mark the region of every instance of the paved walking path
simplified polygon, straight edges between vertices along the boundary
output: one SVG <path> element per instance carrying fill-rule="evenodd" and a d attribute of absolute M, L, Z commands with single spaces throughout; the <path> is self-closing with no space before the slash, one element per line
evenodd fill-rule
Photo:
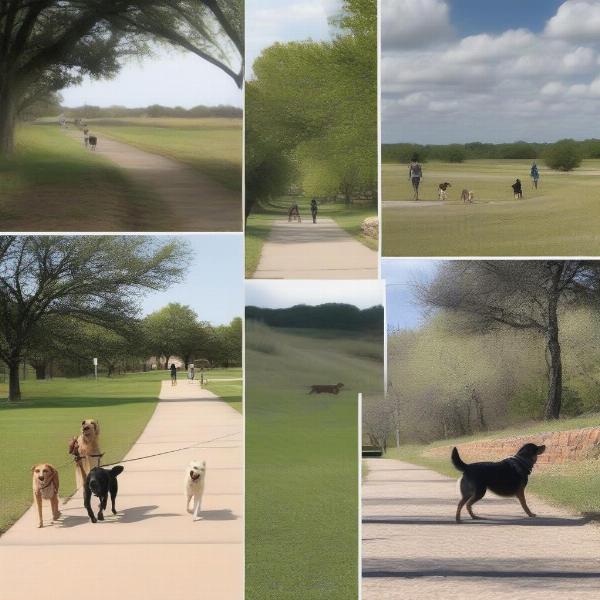
<path fill-rule="evenodd" d="M 124 170 L 129 178 L 137 184 L 152 191 L 163 199 L 163 208 L 170 216 L 176 231 L 210 232 L 215 231 L 242 231 L 242 197 L 240 192 L 230 190 L 194 169 L 178 161 L 142 150 L 130 145 L 110 139 L 98 134 L 97 154 L 108 159 Z M 83 135 L 80 131 L 69 129 L 66 133 L 75 139 L 82 140 Z M 82 151 L 90 151 L 85 149 L 82 142 Z"/>
<path fill-rule="evenodd" d="M 423 599 L 428 600 L 455 598 L 459 600 L 473 598 L 535 600 L 590 600 L 597 597 L 600 586 L 600 526 L 545 504 L 537 498 L 529 496 L 528 504 L 538 518 L 526 518 L 516 499 L 502 499 L 491 495 L 475 505 L 474 512 L 490 520 L 475 522 L 465 516 L 463 524 L 455 524 L 454 517 L 458 497 L 456 481 L 421 467 L 386 459 L 367 459 L 368 472 L 363 488 L 363 600 Z"/>
<path fill-rule="evenodd" d="M 378 275 L 377 267 L 378 259 L 377 253 L 363 245 L 342 229 L 331 218 L 319 218 L 318 223 L 314 224 L 309 220 L 300 223 L 283 220 L 274 222 L 269 236 L 263 247 L 259 263 L 253 278 L 286 279 L 376 279 Z"/>
<path fill-rule="evenodd" d="M 163 382 L 159 404 L 144 431 L 125 458 L 133 458 L 198 443 L 199 448 L 124 464 L 126 470 L 120 475 L 116 517 L 107 509 L 106 522 L 90 523 L 79 492 L 61 508 L 63 515 L 57 524 L 50 525 L 48 507 L 44 505 L 45 527 L 38 530 L 34 510 L 29 510 L 0 540 L 0 599 L 18 600 L 42 597 L 48 600 L 123 598 L 129 600 L 188 600 L 195 598 L 243 600 L 243 524 L 242 417 L 238 412 L 199 385 L 182 381 L 172 388 L 170 382 Z M 186 465 L 191 459 L 207 460 L 207 481 L 200 522 L 185 512 L 184 479 Z"/>

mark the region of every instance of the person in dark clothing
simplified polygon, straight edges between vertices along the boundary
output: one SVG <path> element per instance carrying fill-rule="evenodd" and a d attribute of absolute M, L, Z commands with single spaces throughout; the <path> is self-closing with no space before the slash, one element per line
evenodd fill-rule
<path fill-rule="evenodd" d="M 514 193 L 515 198 L 518 199 L 523 199 L 522 184 L 520 180 L 521 179 L 517 179 L 515 183 L 512 186 Z"/>
<path fill-rule="evenodd" d="M 311 212 L 313 223 L 316 223 L 317 216 L 318 210 L 318 204 L 316 198 L 311 199 Z"/>
<path fill-rule="evenodd" d="M 177 383 L 177 370 L 176 366 L 173 362 L 170 367 L 171 379 L 172 386 L 175 386 Z"/>
<path fill-rule="evenodd" d="M 417 201 L 419 200 L 419 188 L 420 184 L 423 174 L 422 167 L 418 161 L 417 157 L 413 157 L 409 166 L 409 180 L 411 181 L 414 192 L 414 200 Z"/>
<path fill-rule="evenodd" d="M 534 188 L 538 190 L 538 184 L 540 177 L 539 170 L 537 165 L 535 161 L 532 165 L 530 174 L 533 181 Z"/>

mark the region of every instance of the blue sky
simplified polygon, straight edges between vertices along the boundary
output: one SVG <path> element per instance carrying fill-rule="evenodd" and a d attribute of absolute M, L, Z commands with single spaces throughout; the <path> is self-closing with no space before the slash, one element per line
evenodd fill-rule
<path fill-rule="evenodd" d="M 432 278 L 437 268 L 437 261 L 425 260 L 382 259 L 382 277 L 385 281 L 386 289 L 386 303 L 387 329 L 413 329 L 418 327 L 422 324 L 424 317 L 423 308 L 416 300 L 414 293 L 414 283 L 425 283 Z"/>
<path fill-rule="evenodd" d="M 243 269 L 243 236 L 239 234 L 178 235 L 177 237 L 189 243 L 192 261 L 183 281 L 163 292 L 149 294 L 141 300 L 141 308 L 144 316 L 172 302 L 190 306 L 198 315 L 200 319 L 216 325 L 229 323 L 233 318 L 243 316 L 244 298 Z M 158 235 L 157 240 L 169 240 Z"/>

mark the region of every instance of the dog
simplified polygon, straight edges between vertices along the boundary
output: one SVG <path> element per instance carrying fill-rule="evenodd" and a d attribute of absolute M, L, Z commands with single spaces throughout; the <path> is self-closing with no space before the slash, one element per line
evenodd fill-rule
<path fill-rule="evenodd" d="M 42 463 L 33 466 L 31 470 L 33 476 L 32 485 L 34 501 L 37 505 L 38 515 L 38 527 L 43 528 L 42 505 L 42 500 L 49 500 L 52 509 L 53 521 L 57 521 L 61 514 L 58 507 L 59 477 L 57 469 L 50 464 L 46 463 Z"/>
<path fill-rule="evenodd" d="M 96 151 L 97 143 L 97 137 L 93 135 L 90 135 L 88 139 L 88 141 L 91 151 Z"/>
<path fill-rule="evenodd" d="M 73 438 L 69 445 L 69 453 L 75 457 L 76 467 L 76 479 L 79 486 L 83 485 L 91 469 L 99 465 L 102 454 L 99 445 L 99 439 L 100 431 L 99 422 L 94 419 L 87 419 L 82 421 L 80 434 L 77 438 Z"/>
<path fill-rule="evenodd" d="M 103 512 L 106 508 L 109 494 L 111 499 L 111 508 L 113 515 L 117 514 L 115 503 L 118 490 L 117 476 L 124 471 L 124 467 L 120 465 L 107 469 L 99 467 L 94 467 L 88 474 L 85 482 L 84 495 L 84 506 L 92 523 L 104 520 Z M 100 501 L 97 518 L 95 517 L 91 507 L 91 501 L 92 495 L 98 497 Z"/>
<path fill-rule="evenodd" d="M 461 510 L 465 505 L 472 519 L 476 520 L 483 519 L 474 514 L 472 508 L 473 504 L 482 499 L 488 489 L 498 496 L 509 497 L 516 496 L 526 514 L 532 518 L 536 516 L 527 505 L 525 497 L 525 488 L 534 465 L 537 461 L 537 457 L 545 451 L 545 446 L 528 443 L 521 447 L 519 451 L 514 456 L 498 462 L 480 462 L 469 464 L 463 462 L 456 447 L 452 449 L 451 460 L 455 468 L 463 474 L 460 480 L 461 499 L 458 504 L 456 515 L 456 521 L 461 522 Z"/>
<path fill-rule="evenodd" d="M 185 491 L 187 500 L 186 507 L 187 512 L 193 515 L 193 520 L 196 521 L 200 519 L 201 504 L 205 486 L 206 476 L 206 461 L 191 461 L 186 470 L 185 481 Z M 193 508 L 190 510 L 190 502 L 193 497 Z"/>
<path fill-rule="evenodd" d="M 342 382 L 334 385 L 312 385 L 309 394 L 318 393 L 316 394 L 326 393 L 333 394 L 337 395 L 344 386 Z"/>
<path fill-rule="evenodd" d="M 466 189 L 463 189 L 461 196 L 463 203 L 473 203 L 474 197 L 474 192 Z"/>
<path fill-rule="evenodd" d="M 448 199 L 447 192 L 448 188 L 452 187 L 450 183 L 449 182 L 446 182 L 439 184 L 438 191 L 439 200 L 441 201 L 445 201 Z"/>

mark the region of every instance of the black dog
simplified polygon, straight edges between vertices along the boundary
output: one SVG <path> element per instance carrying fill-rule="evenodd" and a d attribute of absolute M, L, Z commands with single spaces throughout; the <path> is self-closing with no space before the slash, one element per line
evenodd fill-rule
<path fill-rule="evenodd" d="M 480 462 L 469 464 L 464 463 L 460 457 L 456 447 L 452 449 L 451 459 L 455 468 L 463 473 L 460 483 L 461 499 L 456 510 L 456 521 L 460 522 L 461 511 L 465 503 L 470 516 L 474 519 L 482 519 L 473 513 L 472 508 L 473 504 L 482 499 L 488 489 L 500 496 L 509 497 L 516 496 L 519 500 L 523 509 L 529 517 L 537 516 L 529 510 L 526 502 L 524 490 L 528 482 L 528 478 L 537 460 L 537 457 L 545 451 L 545 445 L 539 446 L 529 442 L 519 450 L 516 455 L 498 462 Z"/>
<path fill-rule="evenodd" d="M 92 468 L 86 479 L 84 490 L 84 504 L 91 522 L 95 523 L 99 520 L 104 520 L 103 512 L 107 506 L 108 495 L 110 494 L 112 509 L 112 513 L 116 515 L 115 501 L 118 491 L 118 487 L 117 476 L 124 470 L 124 466 L 116 466 L 109 470 L 99 467 Z M 96 496 L 100 499 L 99 511 L 96 519 L 91 508 L 91 502 L 92 494 Z"/>

